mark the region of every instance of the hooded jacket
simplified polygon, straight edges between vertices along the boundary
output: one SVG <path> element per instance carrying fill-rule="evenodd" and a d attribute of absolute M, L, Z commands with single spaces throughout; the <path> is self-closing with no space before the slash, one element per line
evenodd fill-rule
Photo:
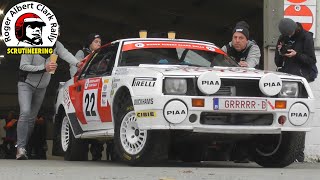
<path fill-rule="evenodd" d="M 257 44 L 253 41 L 248 40 L 248 42 L 246 48 L 240 52 L 238 52 L 233 48 L 232 43 L 233 42 L 229 42 L 228 45 L 222 46 L 224 47 L 220 48 L 225 52 L 231 57 L 238 62 L 241 60 L 243 60 L 247 62 L 249 68 L 253 68 L 260 64 L 259 63 L 261 55 L 260 50 Z M 228 46 L 231 48 L 227 48 L 227 46 Z"/>
<path fill-rule="evenodd" d="M 293 45 L 292 44 L 292 49 L 294 49 L 297 53 L 296 55 L 290 58 L 283 56 L 280 55 L 279 51 L 275 51 L 275 63 L 277 67 L 282 67 L 280 71 L 284 72 L 304 77 L 309 81 L 314 81 L 310 77 L 312 70 L 312 65 L 313 67 L 316 63 L 316 59 L 313 39 L 313 35 L 311 32 L 305 31 L 300 23 L 297 23 L 298 27 L 298 28 L 293 36 L 289 38 L 289 41 L 291 41 Z M 282 36 L 280 36 L 278 40 L 276 48 L 278 46 L 282 40 Z"/>
<path fill-rule="evenodd" d="M 19 80 L 20 82 L 24 82 L 30 85 L 35 88 L 45 88 L 47 87 L 49 83 L 51 78 L 51 74 L 47 72 L 45 68 L 46 64 L 50 62 L 50 57 L 45 58 L 44 56 L 38 55 L 21 55 L 21 58 L 19 70 Z M 59 41 L 57 41 L 54 50 L 54 54 L 56 54 L 62 59 L 66 61 L 70 64 L 75 65 L 79 62 Z"/>

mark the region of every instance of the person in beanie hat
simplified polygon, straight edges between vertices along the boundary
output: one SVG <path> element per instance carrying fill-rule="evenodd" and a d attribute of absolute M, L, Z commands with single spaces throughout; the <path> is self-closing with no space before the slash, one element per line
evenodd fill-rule
<path fill-rule="evenodd" d="M 296 22 L 295 22 L 291 19 L 287 18 L 283 18 L 279 23 L 278 27 L 281 34 L 285 36 L 292 36 L 295 32 L 298 26 Z"/>
<path fill-rule="evenodd" d="M 79 50 L 75 55 L 76 58 L 80 61 L 86 57 L 87 55 L 100 48 L 101 46 L 101 36 L 99 34 L 95 33 L 90 33 L 84 43 L 83 49 Z M 76 73 L 78 69 L 76 68 L 78 67 L 72 66 L 70 64 L 70 77 L 72 78 Z"/>
<path fill-rule="evenodd" d="M 95 51 L 101 47 L 101 39 L 102 39 L 100 35 L 96 33 L 92 33 L 90 34 L 89 34 L 84 43 L 83 48 L 77 52 L 75 56 L 79 61 L 83 60 L 86 56 Z M 104 143 L 92 140 L 90 143 L 91 144 L 90 149 L 91 154 L 92 156 L 92 160 L 95 161 L 101 160 L 102 156 L 103 146 Z M 70 66 L 70 74 L 71 78 L 76 74 L 77 70 L 77 68 L 73 66 Z"/>
<path fill-rule="evenodd" d="M 230 57 L 237 61 L 241 67 L 248 67 L 252 68 L 256 67 L 259 63 L 261 55 L 259 47 L 258 47 L 254 41 L 250 41 L 249 39 L 250 35 L 249 30 L 249 26 L 245 21 L 241 21 L 237 23 L 232 32 L 233 33 L 232 37 L 232 41 L 230 42 L 226 45 L 222 47 L 222 50 L 227 53 Z"/>
<path fill-rule="evenodd" d="M 314 49 L 313 33 L 304 30 L 301 24 L 292 20 L 288 18 L 284 18 L 279 21 L 278 28 L 281 34 L 278 39 L 277 46 L 277 51 L 275 51 L 275 62 L 278 71 L 296 75 L 304 77 L 308 82 L 313 82 L 317 76 L 318 72 L 316 64 L 315 47 Z M 302 142 L 303 146 L 299 152 L 296 161 L 300 162 L 304 161 L 304 138 Z"/>
<path fill-rule="evenodd" d="M 316 58 L 315 53 L 313 38 L 313 34 L 303 29 L 302 25 L 293 21 L 293 20 L 288 18 L 284 18 L 280 20 L 278 27 L 281 34 L 279 37 L 277 44 L 277 50 L 275 53 L 275 63 L 277 66 L 279 71 L 304 77 L 308 82 L 312 82 L 317 76 Z"/>

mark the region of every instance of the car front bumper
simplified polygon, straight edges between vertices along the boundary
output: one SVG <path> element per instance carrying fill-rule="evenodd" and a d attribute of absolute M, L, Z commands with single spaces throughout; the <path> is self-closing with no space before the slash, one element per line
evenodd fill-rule
<path fill-rule="evenodd" d="M 205 133 L 239 134 L 278 134 L 284 131 L 310 131 L 313 123 L 314 109 L 314 99 L 298 98 L 265 98 L 229 97 L 225 97 L 181 96 L 173 96 L 164 95 L 160 96 L 148 96 L 150 97 L 140 96 L 133 97 L 134 107 L 136 112 L 138 125 L 140 129 L 153 130 L 167 129 L 174 130 L 185 130 L 194 132 Z M 228 114 L 230 113 L 259 115 L 267 113 L 273 116 L 271 124 L 266 125 L 238 125 L 234 124 L 226 125 L 213 125 L 201 123 L 200 118 L 202 112 L 211 113 L 219 113 Z M 227 99 L 243 99 L 258 100 L 265 99 L 267 106 L 263 110 L 258 108 L 258 109 L 243 110 L 235 109 L 215 109 L 214 98 Z M 185 118 L 178 122 L 175 122 L 168 120 L 166 107 L 171 101 L 182 102 L 187 108 Z M 297 103 L 304 105 L 308 111 L 308 117 L 306 121 L 299 125 L 292 123 L 289 119 L 290 114 L 302 114 L 300 113 L 292 113 L 291 108 Z M 204 103 L 204 107 L 194 107 L 192 104 L 192 99 L 203 99 Z M 136 99 L 152 99 L 153 104 L 135 104 Z M 286 107 L 281 109 L 275 107 L 275 101 L 277 100 L 286 101 Z M 286 120 L 283 124 L 279 123 L 279 119 L 280 115 L 286 117 Z M 178 117 L 181 109 L 177 108 Z M 180 106 L 177 103 L 176 106 L 172 106 L 169 108 Z M 195 120 L 191 121 L 191 115 Z"/>

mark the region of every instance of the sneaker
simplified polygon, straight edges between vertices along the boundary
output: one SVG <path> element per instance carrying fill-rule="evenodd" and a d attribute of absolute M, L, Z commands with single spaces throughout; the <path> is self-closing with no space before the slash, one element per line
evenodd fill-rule
<path fill-rule="evenodd" d="M 26 150 L 23 148 L 17 148 L 17 152 L 16 157 L 17 160 L 27 160 L 28 158 Z"/>

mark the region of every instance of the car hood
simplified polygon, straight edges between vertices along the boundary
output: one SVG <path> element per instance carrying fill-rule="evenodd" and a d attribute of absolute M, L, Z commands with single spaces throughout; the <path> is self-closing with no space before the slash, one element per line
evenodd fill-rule
<path fill-rule="evenodd" d="M 215 72 L 220 77 L 229 77 L 240 78 L 244 77 L 251 78 L 259 78 L 266 74 L 271 73 L 273 73 L 279 76 L 280 78 L 285 79 L 302 79 L 302 77 L 284 73 L 271 71 L 259 70 L 254 68 L 234 67 L 199 67 L 180 65 L 148 65 L 144 64 L 139 66 L 141 68 L 148 68 L 148 70 L 151 70 L 156 71 L 161 73 L 165 76 L 199 76 L 205 72 L 211 72 L 209 71 Z"/>

